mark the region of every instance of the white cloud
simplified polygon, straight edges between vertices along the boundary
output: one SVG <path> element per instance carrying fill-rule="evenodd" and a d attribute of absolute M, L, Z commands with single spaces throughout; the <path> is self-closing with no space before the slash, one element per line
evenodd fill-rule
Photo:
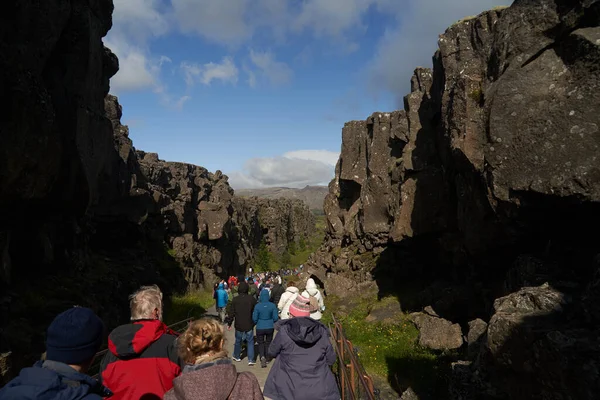
<path fill-rule="evenodd" d="M 128 37 L 133 41 L 142 44 L 146 42 L 151 37 L 157 37 L 167 33 L 170 24 L 164 14 L 160 12 L 161 0 L 114 0 L 115 10 L 113 14 L 113 29 Z"/>
<path fill-rule="evenodd" d="M 253 158 L 246 161 L 243 171 L 236 171 L 228 173 L 230 185 L 235 189 L 282 186 L 287 187 L 302 187 L 309 185 L 327 184 L 334 177 L 334 166 L 340 154 L 324 150 L 300 150 L 286 153 L 282 156 L 269 158 Z"/>
<path fill-rule="evenodd" d="M 297 30 L 303 30 L 308 29 L 318 36 L 323 36 L 338 37 L 351 29 L 364 29 L 362 22 L 363 15 L 371 5 L 375 4 L 377 0 L 305 0 L 300 12 L 294 20 L 293 28 Z"/>
<path fill-rule="evenodd" d="M 276 42 L 284 42 L 288 36 L 306 32 L 320 38 L 327 37 L 344 42 L 344 52 L 356 48 L 356 43 L 350 41 L 346 44 L 347 35 L 365 31 L 365 26 L 362 20 L 366 11 L 372 6 L 392 2 L 392 0 L 248 0 L 171 0 L 173 23 L 184 33 L 197 35 L 212 42 L 235 48 L 249 42 L 258 32 L 265 33 Z"/>
<path fill-rule="evenodd" d="M 296 150 L 284 154 L 283 157 L 295 159 L 310 160 L 318 161 L 332 166 L 335 166 L 338 160 L 340 153 L 326 150 Z"/>
<path fill-rule="evenodd" d="M 226 45 L 240 45 L 251 37 L 253 29 L 252 25 L 252 21 L 247 21 L 246 17 L 246 13 L 251 4 L 250 0 L 172 0 L 172 4 L 174 17 L 180 28 L 184 33 L 194 33 L 210 41 Z"/>
<path fill-rule="evenodd" d="M 184 104 L 188 101 L 191 100 L 191 96 L 188 96 L 186 95 L 181 97 L 174 103 L 175 108 L 180 110 L 182 109 Z"/>
<path fill-rule="evenodd" d="M 251 63 L 255 66 L 257 71 L 247 70 L 249 77 L 249 83 L 251 87 L 255 87 L 257 82 L 257 72 L 263 77 L 268 80 L 271 84 L 276 85 L 284 84 L 290 81 L 293 75 L 292 69 L 285 63 L 276 60 L 274 54 L 268 51 L 264 52 L 256 51 L 250 48 L 250 53 L 249 55 Z"/>
<path fill-rule="evenodd" d="M 248 76 L 247 82 L 248 84 L 251 88 L 255 88 L 257 85 L 257 80 L 256 73 L 246 67 L 244 69 Z"/>
<path fill-rule="evenodd" d="M 125 91 L 132 91 L 150 88 L 154 86 L 156 82 L 156 78 L 153 73 L 145 54 L 138 49 L 134 49 L 128 48 L 128 51 L 121 51 L 118 46 L 107 44 L 118 57 L 120 66 L 119 71 L 111 80 L 111 87 L 114 93 L 119 93 Z"/>
<path fill-rule="evenodd" d="M 236 84 L 238 79 L 239 71 L 231 57 L 224 57 L 221 63 L 216 63 L 212 62 L 201 65 L 196 63 L 186 62 L 182 62 L 180 67 L 183 72 L 185 80 L 188 86 L 192 86 L 196 83 L 201 83 L 205 85 L 210 85 L 213 80 L 219 80 L 223 82 L 227 82 L 232 84 Z"/>
<path fill-rule="evenodd" d="M 154 88 L 159 85 L 159 75 L 163 64 L 171 60 L 167 57 L 163 56 L 157 59 L 152 59 L 145 50 L 139 47 L 131 45 L 124 40 L 119 40 L 113 37 L 105 41 L 106 46 L 110 48 L 116 54 L 119 59 L 119 71 L 111 80 L 111 88 L 114 93 L 118 93 L 126 91 L 134 91 Z"/>
<path fill-rule="evenodd" d="M 113 80 L 113 87 L 121 91 L 160 87 L 160 56 L 149 53 L 148 41 L 174 31 L 194 35 L 210 42 L 222 45 L 234 51 L 241 46 L 252 46 L 257 38 L 273 46 L 288 44 L 288 39 L 296 35 L 305 34 L 331 43 L 333 51 L 344 54 L 358 50 L 358 39 L 375 23 L 389 23 L 384 35 L 373 44 L 375 54 L 365 72 L 369 87 L 373 92 L 385 91 L 395 93 L 399 99 L 408 91 L 410 75 L 416 66 L 430 66 L 438 35 L 449 25 L 467 15 L 476 14 L 495 5 L 508 4 L 508 0 L 367 0 L 115 0 L 114 26 L 106 39 L 121 60 L 121 70 Z M 253 87 L 265 80 L 273 84 L 287 83 L 293 76 L 293 70 L 269 51 L 262 52 L 250 49 L 248 63 L 243 68 L 247 75 L 247 83 Z M 198 64 L 189 63 L 185 76 L 188 84 L 199 83 L 207 85 L 216 80 L 232 83 L 237 83 L 239 72 L 231 59 L 229 64 L 220 63 Z M 365 20 L 369 9 L 377 9 L 382 17 L 373 22 Z M 310 49 L 305 48 L 297 58 L 305 61 L 309 59 Z"/>
<path fill-rule="evenodd" d="M 160 11 L 161 0 L 114 0 L 115 10 L 113 14 L 113 26 L 104 42 L 119 58 L 119 71 L 111 80 L 111 88 L 113 93 L 118 94 L 122 92 L 150 89 L 157 93 L 161 87 L 160 76 L 161 69 L 165 63 L 171 61 L 167 56 L 153 56 L 148 49 L 148 41 L 152 38 L 167 34 L 169 26 L 167 19 Z"/>

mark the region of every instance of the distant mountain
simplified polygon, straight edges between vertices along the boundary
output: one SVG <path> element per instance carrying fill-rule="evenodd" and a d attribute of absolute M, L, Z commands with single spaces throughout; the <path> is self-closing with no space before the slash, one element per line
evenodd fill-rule
<path fill-rule="evenodd" d="M 317 213 L 322 213 L 324 199 L 328 192 L 328 186 L 307 186 L 301 189 L 280 187 L 253 189 L 241 189 L 235 190 L 235 195 L 242 197 L 250 197 L 255 196 L 261 198 L 275 199 L 278 198 L 299 199 L 306 203 L 309 207 L 309 208 Z"/>

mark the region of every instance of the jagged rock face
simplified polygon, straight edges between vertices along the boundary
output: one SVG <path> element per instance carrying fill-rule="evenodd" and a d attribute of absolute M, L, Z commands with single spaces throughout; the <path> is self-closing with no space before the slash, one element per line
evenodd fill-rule
<path fill-rule="evenodd" d="M 436 53 L 433 71 L 419 67 L 412 79 L 412 91 L 405 99 L 405 110 L 388 113 L 375 113 L 366 120 L 346 123 L 342 132 L 342 152 L 325 203 L 330 239 L 358 245 L 360 251 L 432 233 L 458 232 L 462 249 L 475 256 L 506 242 L 519 226 L 510 225 L 519 213 L 536 213 L 542 202 L 598 204 L 600 189 L 598 150 L 600 130 L 596 108 L 600 101 L 598 71 L 591 67 L 599 57 L 597 2 L 586 2 L 568 7 L 546 0 L 534 1 L 518 1 L 508 9 L 491 11 L 453 25 L 439 38 L 440 50 Z"/>
<path fill-rule="evenodd" d="M 301 200 L 244 198 L 235 198 L 226 176 L 219 171 L 214 174 L 199 166 L 159 160 L 157 154 L 137 151 L 142 181 L 147 182 L 146 191 L 150 193 L 155 205 L 147 212 L 160 214 L 164 223 L 165 237 L 185 271 L 186 279 L 191 288 L 210 282 L 215 275 L 224 276 L 243 273 L 251 264 L 256 249 L 264 239 L 271 252 L 282 254 L 292 242 L 297 242 L 302 238 L 307 239 L 314 228 L 314 218 L 308 207 Z"/>
<path fill-rule="evenodd" d="M 308 206 L 302 200 L 280 199 L 270 199 L 250 198 L 245 200 L 247 205 L 258 208 L 258 217 L 264 233 L 263 237 L 270 249 L 277 254 L 281 254 L 287 250 L 290 243 L 293 242 L 298 243 L 301 238 L 306 239 L 309 237 L 315 226 L 315 219 Z"/>
<path fill-rule="evenodd" d="M 135 152 L 126 127 L 120 121 L 122 110 L 115 96 L 108 96 L 109 80 L 118 70 L 118 60 L 101 41 L 112 25 L 112 0 L 73 2 L 65 0 L 31 1 L 7 1 L 0 16 L 0 90 L 7 101 L 0 111 L 0 383 L 37 359 L 44 350 L 44 333 L 47 326 L 58 313 L 76 304 L 93 308 L 111 329 L 129 318 L 127 295 L 142 285 L 156 283 L 161 287 L 167 300 L 172 292 L 202 283 L 215 274 L 235 273 L 237 267 L 248 263 L 263 234 L 258 212 L 251 207 L 235 207 L 232 191 L 221 172 L 212 174 L 200 167 L 178 163 L 164 163 L 155 155 Z M 286 203 L 279 211 L 297 213 L 290 217 L 279 216 L 287 225 L 286 235 L 276 236 L 280 246 L 285 238 L 302 236 L 293 229 L 307 229 L 298 222 L 303 212 Z"/>
<path fill-rule="evenodd" d="M 31 1 L 13 2 L 3 5 L 0 33 L 2 52 L 0 59 L 0 86 L 3 97 L 10 100 L 0 111 L 0 131 L 2 138 L 0 154 L 0 203 L 3 219 L 18 218 L 21 211 L 39 207 L 51 207 L 68 214 L 83 214 L 92 200 L 98 193 L 97 176 L 102 169 L 111 148 L 110 123 L 104 116 L 103 98 L 108 92 L 109 79 L 118 69 L 118 60 L 103 44 L 102 39 L 111 27 L 112 1 L 77 2 L 73 4 L 65 0 L 54 0 L 41 3 Z"/>
<path fill-rule="evenodd" d="M 365 121 L 354 121 L 347 123 L 342 131 L 342 152 L 336 168 L 336 176 L 330 185 L 330 193 L 325 200 L 325 210 L 332 236 L 359 243 L 367 249 L 387 244 L 389 240 L 401 240 L 406 237 L 438 231 L 446 226 L 444 182 L 436 155 L 435 132 L 433 127 L 430 92 L 432 77 L 430 69 L 416 69 L 412 82 L 413 92 L 405 98 L 405 110 L 388 113 L 375 113 Z M 415 200 L 419 201 L 419 206 L 427 210 L 427 214 L 414 217 Z M 417 182 L 420 189 L 429 195 L 416 198 Z"/>
<path fill-rule="evenodd" d="M 479 331 L 469 354 L 474 363 L 457 363 L 455 370 L 462 378 L 467 370 L 490 371 L 484 390 L 490 396 L 526 398 L 537 391 L 553 398 L 592 398 L 596 366 L 589 363 L 596 353 L 579 351 L 599 346 L 591 329 L 598 321 L 598 244 L 590 235 L 600 223 L 600 90 L 600 1 L 516 0 L 510 8 L 496 9 L 454 24 L 440 38 L 432 70 L 418 68 L 412 78 L 411 93 L 405 97 L 404 111 L 376 112 L 365 121 L 347 122 L 342 132 L 342 151 L 325 205 L 328 224 L 327 241 L 307 264 L 309 271 L 324 280 L 326 292 L 343 296 L 367 285 L 378 285 L 381 295 L 395 294 L 405 309 L 419 309 L 431 303 L 442 317 L 464 324 L 477 318 L 491 322 L 484 336 Z M 517 309 L 494 311 L 494 299 L 543 282 L 570 299 L 570 317 L 543 320 L 551 326 L 526 328 L 531 316 Z M 579 378 L 551 368 L 540 380 L 530 379 L 527 393 L 516 390 L 521 380 L 503 370 L 503 359 L 518 356 L 523 371 L 557 359 L 589 368 Z M 493 343 L 512 327 L 535 348 L 528 352 L 499 351 Z M 549 336 L 537 335 L 538 330 L 554 333 Z M 494 381 L 494 373 L 506 380 Z M 576 349 L 568 356 L 565 348 Z M 485 355 L 477 354 L 482 347 Z"/>

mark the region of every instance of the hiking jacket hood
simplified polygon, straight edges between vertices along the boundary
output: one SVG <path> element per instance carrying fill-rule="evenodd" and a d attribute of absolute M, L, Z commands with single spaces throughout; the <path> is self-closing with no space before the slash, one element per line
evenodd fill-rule
<path fill-rule="evenodd" d="M 335 352 L 331 344 L 328 330 L 323 324 L 308 317 L 300 317 L 278 322 L 275 327 L 279 330 L 269 348 L 269 355 L 276 358 L 265 384 L 264 391 L 265 396 L 274 399 L 299 400 L 340 400 L 340 395 L 335 378 L 330 368 L 335 362 L 336 358 Z"/>
<path fill-rule="evenodd" d="M 164 395 L 164 400 L 199 400 L 203 399 L 218 400 L 262 400 L 263 397 L 258 380 L 253 374 L 248 372 L 238 373 L 235 367 L 229 359 L 222 359 L 214 362 L 195 365 L 186 365 L 182 375 L 174 380 L 174 388 Z"/>
<path fill-rule="evenodd" d="M 278 308 L 280 311 L 280 315 L 281 319 L 289 319 L 289 308 L 299 293 L 299 289 L 293 286 L 289 286 L 286 290 L 282 295 L 278 304 Z"/>
<path fill-rule="evenodd" d="M 315 320 L 319 320 L 322 318 L 322 314 L 321 310 L 323 310 L 324 306 L 324 301 L 322 296 L 313 279 L 311 278 L 307 280 L 306 287 L 302 294 L 305 298 L 311 296 L 315 297 L 319 305 L 319 309 L 311 313 L 310 317 Z"/>
<path fill-rule="evenodd" d="M 32 367 L 22 369 L 19 375 L 0 390 L 0 399 L 5 400 L 100 400 L 104 397 L 108 397 L 113 394 L 100 383 L 88 376 L 78 372 L 66 364 L 48 360 L 46 361 L 39 361 Z"/>
<path fill-rule="evenodd" d="M 219 308 L 223 308 L 227 306 L 228 300 L 228 294 L 226 290 L 225 291 L 224 286 L 221 282 L 218 287 L 215 294 L 216 296 L 216 307 Z"/>
<path fill-rule="evenodd" d="M 270 296 L 268 290 L 263 290 L 260 295 L 260 299 L 259 303 L 255 307 L 253 313 L 253 321 L 256 325 L 256 330 L 264 330 L 273 329 L 275 323 L 278 319 L 278 311 L 276 306 L 270 300 Z"/>
<path fill-rule="evenodd" d="M 170 330 L 165 324 L 158 320 L 140 320 L 132 323 L 120 326 L 111 332 L 108 343 L 109 350 L 102 361 L 101 366 L 101 381 L 115 394 L 111 400 L 132 399 L 138 399 L 145 394 L 162 397 L 166 391 L 172 388 L 172 380 L 181 373 L 182 361 L 177 357 L 176 344 L 176 333 Z"/>

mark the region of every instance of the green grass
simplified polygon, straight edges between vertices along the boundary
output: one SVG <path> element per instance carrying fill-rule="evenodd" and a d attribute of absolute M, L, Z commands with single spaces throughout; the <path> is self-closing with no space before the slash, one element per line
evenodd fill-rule
<path fill-rule="evenodd" d="M 164 322 L 168 325 L 178 322 L 187 318 L 192 317 L 196 319 L 201 317 L 206 311 L 209 308 L 214 304 L 214 300 L 210 291 L 194 291 L 181 295 L 174 295 L 164 312 Z"/>
<path fill-rule="evenodd" d="M 369 375 L 385 380 L 396 390 L 400 392 L 410 387 L 425 398 L 444 398 L 447 386 L 446 381 L 449 372 L 447 368 L 448 363 L 444 360 L 446 356 L 435 353 L 419 346 L 417 342 L 418 331 L 405 314 L 401 314 L 396 323 L 386 324 L 379 322 L 369 322 L 365 320 L 373 307 L 383 307 L 398 300 L 391 298 L 385 298 L 378 302 L 375 292 L 362 298 L 350 300 L 353 304 L 348 304 L 348 299 L 341 300 L 329 295 L 326 300 L 327 310 L 321 322 L 330 323 L 332 312 L 342 325 L 345 335 L 357 350 L 361 362 Z M 349 308 L 348 314 L 336 311 Z"/>

